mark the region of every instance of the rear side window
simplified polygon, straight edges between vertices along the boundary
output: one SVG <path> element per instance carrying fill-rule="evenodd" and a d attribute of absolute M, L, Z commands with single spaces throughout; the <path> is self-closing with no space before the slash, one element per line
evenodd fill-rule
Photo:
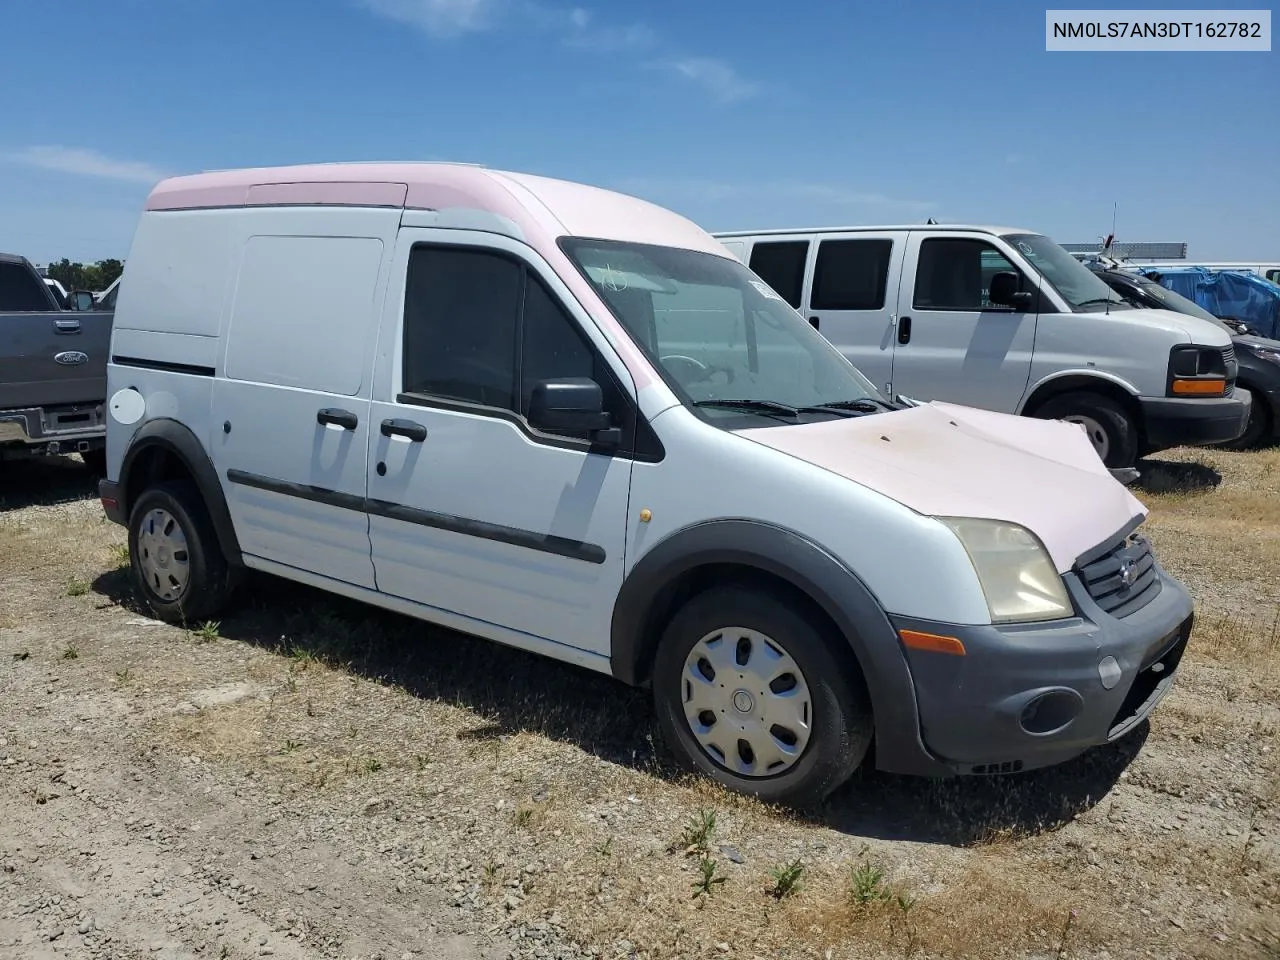
<path fill-rule="evenodd" d="M 751 254 L 749 268 L 793 308 L 800 309 L 805 268 L 809 245 L 809 241 L 787 241 L 783 242 L 759 242 L 754 245 Z"/>
<path fill-rule="evenodd" d="M 1268 269 L 1265 275 L 1268 280 L 1274 283 L 1280 284 L 1280 269 Z"/>
<path fill-rule="evenodd" d="M 43 280 L 37 278 L 21 263 L 0 262 L 0 311 L 19 312 L 45 312 L 54 310 L 50 295 L 45 290 Z"/>
<path fill-rule="evenodd" d="M 245 244 L 229 326 L 225 376 L 232 379 L 354 397 L 361 389 L 366 368 L 366 352 L 375 325 L 374 300 L 384 244 L 377 238 L 335 237 L 255 236 Z"/>
<path fill-rule="evenodd" d="M 878 310 L 884 308 L 888 272 L 893 243 L 891 239 L 867 239 L 824 240 L 819 243 L 811 302 L 812 310 Z"/>

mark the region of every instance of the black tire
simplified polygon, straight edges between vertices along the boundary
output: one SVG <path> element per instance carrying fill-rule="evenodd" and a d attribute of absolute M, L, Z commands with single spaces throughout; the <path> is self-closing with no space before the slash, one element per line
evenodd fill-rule
<path fill-rule="evenodd" d="M 96 476 L 101 477 L 105 477 L 106 473 L 106 452 L 104 447 L 82 452 L 81 451 L 80 456 L 87 469 Z"/>
<path fill-rule="evenodd" d="M 798 807 L 814 806 L 848 779 L 865 757 L 873 737 L 872 715 L 846 640 L 832 636 L 804 613 L 765 590 L 728 586 L 713 588 L 692 598 L 680 609 L 664 631 L 653 668 L 653 698 L 663 737 L 683 765 L 733 790 L 758 797 L 765 802 Z M 737 774 L 711 756 L 696 739 L 684 712 L 685 660 L 706 635 L 731 626 L 760 632 L 783 648 L 796 663 L 808 687 L 811 704 L 810 737 L 798 760 L 778 774 L 754 777 Z"/>
<path fill-rule="evenodd" d="M 211 618 L 223 608 L 234 588 L 234 581 L 202 499 L 192 483 L 184 481 L 165 481 L 146 489 L 138 498 L 131 509 L 128 527 L 128 542 L 131 570 L 135 587 L 157 618 L 170 623 L 197 623 Z M 144 572 L 139 544 L 140 533 L 149 513 L 156 508 L 162 509 L 174 519 L 185 537 L 188 572 L 185 588 L 177 597 L 165 598 L 159 594 Z"/>
<path fill-rule="evenodd" d="M 1250 394 L 1252 402 L 1250 416 L 1244 432 L 1238 438 L 1217 445 L 1223 449 L 1238 451 L 1252 450 L 1262 446 L 1265 440 L 1269 436 L 1271 427 L 1271 416 L 1266 397 L 1259 391 L 1246 388 Z"/>
<path fill-rule="evenodd" d="M 1139 432 L 1129 413 L 1119 402 L 1100 394 L 1082 391 L 1066 393 L 1051 398 L 1038 407 L 1032 416 L 1043 419 L 1070 420 L 1075 417 L 1087 418 L 1105 433 L 1105 454 L 1101 458 L 1109 469 L 1133 467 L 1139 455 Z"/>

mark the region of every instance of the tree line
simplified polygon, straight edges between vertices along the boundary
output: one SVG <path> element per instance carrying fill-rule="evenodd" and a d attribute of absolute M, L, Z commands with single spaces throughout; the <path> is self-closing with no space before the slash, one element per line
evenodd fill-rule
<path fill-rule="evenodd" d="M 123 270 L 123 262 L 116 259 L 107 259 L 88 264 L 77 262 L 64 258 L 59 261 L 49 263 L 45 272 L 47 276 L 58 281 L 69 292 L 76 290 L 102 291 L 118 278 Z"/>

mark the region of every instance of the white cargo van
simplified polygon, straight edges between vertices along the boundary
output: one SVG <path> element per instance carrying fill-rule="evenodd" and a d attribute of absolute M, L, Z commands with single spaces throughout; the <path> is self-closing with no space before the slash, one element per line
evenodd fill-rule
<path fill-rule="evenodd" d="M 782 803 L 815 800 L 846 779 L 873 745 L 880 769 L 926 775 L 1006 773 L 1059 762 L 1131 731 L 1169 691 L 1192 627 L 1192 602 L 1137 531 L 1147 511 L 1108 473 L 1079 427 L 936 403 L 900 409 L 711 236 L 683 218 L 634 198 L 560 181 L 457 165 L 351 164 L 210 173 L 161 182 L 142 213 L 118 296 L 109 367 L 108 477 L 99 490 L 108 517 L 127 526 L 132 573 L 138 594 L 161 619 L 196 622 L 218 614 L 242 569 L 266 572 L 651 687 L 661 727 L 678 758 L 726 785 Z"/>
<path fill-rule="evenodd" d="M 1140 456 L 1174 446 L 1225 442 L 1240 436 L 1248 422 L 1250 397 L 1234 391 L 1236 363 L 1229 335 L 1222 327 L 1177 312 L 1135 309 L 1050 238 L 1025 230 L 999 227 L 918 225 L 897 227 L 763 231 L 716 234 L 723 244 L 814 325 L 885 394 L 948 401 L 1002 412 L 1073 421 L 1084 426 L 1100 457 L 1110 467 L 1127 468 Z"/>

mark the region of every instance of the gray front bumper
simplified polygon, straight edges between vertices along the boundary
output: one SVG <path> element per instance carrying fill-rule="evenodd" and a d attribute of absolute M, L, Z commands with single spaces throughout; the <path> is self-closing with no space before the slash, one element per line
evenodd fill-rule
<path fill-rule="evenodd" d="M 1065 578 L 1080 616 L 1059 622 L 1011 626 L 963 626 L 893 617 L 894 628 L 955 637 L 964 643 L 965 656 L 905 649 L 914 684 L 924 746 L 957 774 L 994 774 L 1032 769 L 1066 761 L 1090 748 L 1122 737 L 1148 716 L 1171 687 L 1193 624 L 1193 603 L 1184 588 L 1156 565 L 1161 588 L 1153 600 L 1129 616 L 1117 620 L 1099 608 L 1073 573 Z"/>

